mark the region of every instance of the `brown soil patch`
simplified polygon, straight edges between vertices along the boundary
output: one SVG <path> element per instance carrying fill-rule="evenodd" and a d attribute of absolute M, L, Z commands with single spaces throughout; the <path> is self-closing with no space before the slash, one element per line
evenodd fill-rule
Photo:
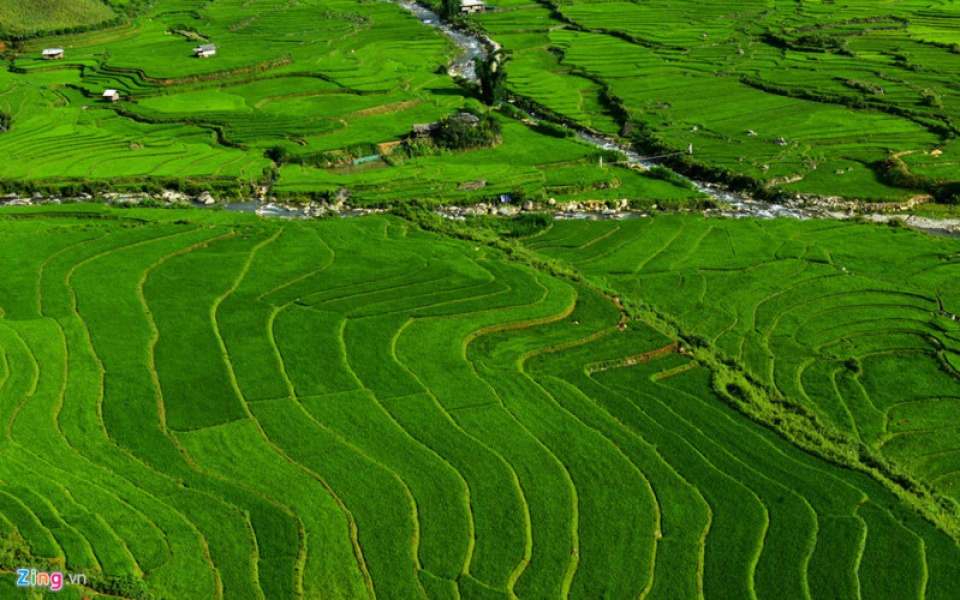
<path fill-rule="evenodd" d="M 360 110 L 350 113 L 344 116 L 346 119 L 355 118 L 360 118 L 395 113 L 412 108 L 420 104 L 420 100 L 412 100 L 408 101 L 403 101 Z"/>

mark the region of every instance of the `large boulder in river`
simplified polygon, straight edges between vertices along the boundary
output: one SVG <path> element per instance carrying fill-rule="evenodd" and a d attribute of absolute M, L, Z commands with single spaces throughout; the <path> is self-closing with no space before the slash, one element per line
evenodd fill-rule
<path fill-rule="evenodd" d="M 201 203 L 205 205 L 213 205 L 216 201 L 215 199 L 209 191 L 203 191 L 197 198 L 197 202 Z"/>

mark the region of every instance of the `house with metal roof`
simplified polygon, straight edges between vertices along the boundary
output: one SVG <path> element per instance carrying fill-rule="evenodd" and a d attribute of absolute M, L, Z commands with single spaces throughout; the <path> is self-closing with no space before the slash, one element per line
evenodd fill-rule
<path fill-rule="evenodd" d="M 482 13 L 486 11 L 486 4 L 481 0 L 460 0 L 460 12 L 465 14 Z"/>
<path fill-rule="evenodd" d="M 217 48 L 215 44 L 205 44 L 197 47 L 193 49 L 196 57 L 201 58 L 206 58 L 211 57 L 216 55 Z"/>

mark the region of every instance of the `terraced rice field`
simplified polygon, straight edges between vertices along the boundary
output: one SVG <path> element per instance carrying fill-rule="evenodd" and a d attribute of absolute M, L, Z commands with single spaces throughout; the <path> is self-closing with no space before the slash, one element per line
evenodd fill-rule
<path fill-rule="evenodd" d="M 864 1 L 799 3 L 654 1 L 641 3 L 589 0 L 521 2 L 512 0 L 496 3 L 499 10 L 475 17 L 513 55 L 508 88 L 567 119 L 614 134 L 630 124 L 633 137 L 658 153 L 686 150 L 693 143 L 695 155 L 684 162 L 743 176 L 786 191 L 876 199 L 909 197 L 917 191 L 896 187 L 909 184 L 886 177 L 882 162 L 890 153 L 952 150 L 951 121 L 959 105 L 951 78 L 958 59 L 955 11 L 949 5 L 907 1 L 883 6 Z M 929 185 L 956 180 L 955 168 L 930 170 L 924 164 L 914 173 Z"/>
<path fill-rule="evenodd" d="M 362 172 L 328 168 L 389 151 L 418 124 L 478 105 L 443 69 L 459 50 L 446 38 L 394 3 L 339 0 L 164 0 L 139 8 L 127 21 L 100 29 L 6 44 L 9 72 L 0 71 L 0 113 L 11 119 L 12 129 L 0 133 L 0 147 L 18 159 L 0 170 L 0 178 L 25 185 L 110 183 L 129 186 L 201 181 L 233 190 L 274 183 L 280 195 L 315 195 L 345 187 L 374 191 L 357 199 L 376 203 L 414 197 L 446 198 L 469 180 L 442 155 L 409 159 L 402 151 Z M 740 175 L 770 189 L 873 200 L 902 200 L 927 191 L 954 202 L 958 96 L 951 78 L 958 68 L 956 19 L 950 6 L 911 1 L 881 7 L 862 0 L 782 6 L 769 2 L 614 2 L 587 0 L 522 2 L 507 0 L 466 19 L 509 52 L 507 90 L 540 113 L 641 144 L 649 154 L 695 153 L 674 160 L 723 180 Z M 509 190 L 549 197 L 544 171 L 571 153 L 590 154 L 578 143 L 537 134 L 504 139 L 503 154 L 539 148 L 522 159 L 471 157 L 501 188 L 454 197 L 457 201 L 487 199 Z M 673 202 L 677 189 L 664 193 L 641 176 L 606 173 L 606 184 L 586 191 L 618 190 L 619 196 Z M 103 16 L 34 14 L 39 25 L 65 19 L 86 26 L 113 13 L 103 5 Z M 191 49 L 202 42 L 218 45 L 216 57 L 195 59 Z M 64 47 L 65 60 L 43 61 L 39 53 L 46 47 Z M 98 99 L 106 88 L 121 92 L 117 106 Z M 383 186 L 378 170 L 389 170 L 398 187 Z M 887 161 L 891 155 L 905 156 L 902 173 Z M 0 4 L 0 30 L 6 12 L 26 13 Z M 282 166 L 268 159 L 280 151 Z"/>
<path fill-rule="evenodd" d="M 960 392 L 960 326 L 957 315 L 960 311 L 960 243 L 950 238 L 935 238 L 904 229 L 837 222 L 740 221 L 671 217 L 618 223 L 559 224 L 530 243 L 537 250 L 566 259 L 634 301 L 647 303 L 671 317 L 690 338 L 717 347 L 725 357 L 738 363 L 774 393 L 800 402 L 823 423 L 882 454 L 950 497 L 960 498 L 956 408 Z"/>
<path fill-rule="evenodd" d="M 417 123 L 429 123 L 465 109 L 486 110 L 441 70 L 458 52 L 452 42 L 399 6 L 386 2 L 353 2 L 345 0 L 169 1 L 155 2 L 128 22 L 98 30 L 32 39 L 14 48 L 0 73 L 0 122 L 9 117 L 9 130 L 0 129 L 0 151 L 13 159 L 0 166 L 5 191 L 19 192 L 37 187 L 98 192 L 104 187 L 157 190 L 163 187 L 223 190 L 220 195 L 249 195 L 262 184 L 281 197 L 314 197 L 346 187 L 354 191 L 353 203 L 384 203 L 410 198 L 452 201 L 490 200 L 504 193 L 566 196 L 601 189 L 620 197 L 633 196 L 668 202 L 687 200 L 697 194 L 628 170 L 598 167 L 595 182 L 577 189 L 549 189 L 547 171 L 557 166 L 597 166 L 598 149 L 575 140 L 552 138 L 514 120 L 502 117 L 505 134 L 496 151 L 411 157 L 399 145 Z M 192 49 L 203 42 L 217 45 L 216 57 L 195 59 Z M 42 48 L 63 47 L 64 60 L 41 60 Z M 103 102 L 101 95 L 107 88 L 120 91 L 119 103 Z M 481 179 L 490 185 L 468 193 L 458 188 Z M 353 160 L 390 155 L 353 170 Z"/>
<path fill-rule="evenodd" d="M 9 275 L 0 280 L 0 546 L 20 553 L 0 552 L 0 588 L 7 597 L 19 565 L 86 573 L 89 587 L 66 587 L 64 597 L 137 597 L 170 598 L 733 598 L 842 597 L 951 598 L 960 586 L 960 546 L 872 479 L 803 452 L 732 408 L 713 391 L 710 371 L 678 351 L 678 341 L 631 317 L 599 289 L 536 270 L 493 248 L 429 233 L 394 217 L 318 222 L 280 222 L 213 212 L 124 210 L 66 205 L 58 210 L 8 209 L 0 223 L 0 257 Z M 558 224 L 533 240 L 545 255 L 563 256 L 596 278 L 631 282 L 630 292 L 661 303 L 659 265 L 693 261 L 704 243 L 736 248 L 739 262 L 723 273 L 740 278 L 766 250 L 774 253 L 764 267 L 785 273 L 830 268 L 821 275 L 881 281 L 831 244 L 831 240 L 873 240 L 879 252 L 890 234 L 917 260 L 913 285 L 923 287 L 951 270 L 930 248 L 956 253 L 955 245 L 869 227 L 771 224 L 766 237 L 739 224 L 667 218 L 618 224 Z M 907 296 L 914 309 L 888 337 L 870 336 L 847 317 L 851 341 L 902 340 L 895 349 L 853 352 L 863 374 L 838 381 L 862 388 L 864 401 L 902 412 L 888 422 L 909 421 L 918 432 L 953 415 L 949 400 L 921 412 L 915 402 L 931 402 L 952 380 L 932 379 L 913 404 L 896 404 L 871 379 L 892 376 L 905 356 L 920 370 L 952 353 L 921 347 L 938 320 L 922 325 L 920 297 L 877 284 L 853 305 L 866 318 Z M 831 326 L 813 327 L 819 310 L 799 295 L 780 321 L 811 324 L 783 330 L 831 341 Z M 843 275 L 813 258 L 820 244 L 832 248 L 829 258 L 862 275 Z M 609 274 L 608 261 L 630 248 L 637 253 L 626 273 Z M 681 253 L 653 242 L 655 236 L 694 240 Z M 693 297 L 712 298 L 710 285 Z"/>

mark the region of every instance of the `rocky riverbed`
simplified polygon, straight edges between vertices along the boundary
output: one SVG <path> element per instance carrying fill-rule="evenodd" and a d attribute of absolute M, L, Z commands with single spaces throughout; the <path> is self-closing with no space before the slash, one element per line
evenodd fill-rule
<path fill-rule="evenodd" d="M 170 208 L 180 206 L 202 209 L 215 209 L 256 214 L 265 217 L 304 219 L 335 217 L 347 218 L 383 213 L 385 209 L 352 206 L 348 201 L 349 193 L 342 189 L 335 199 L 328 201 L 301 203 L 285 203 L 274 198 L 262 200 L 230 201 L 218 199 L 210 191 L 193 196 L 173 191 L 165 191 L 158 194 L 140 193 L 108 193 L 98 197 L 88 194 L 72 197 L 23 196 L 15 194 L 0 195 L 0 206 L 39 206 L 83 202 Z M 711 187 L 720 203 L 718 207 L 702 210 L 680 208 L 680 212 L 701 212 L 706 217 L 751 218 L 849 219 L 858 218 L 877 223 L 899 220 L 906 226 L 938 235 L 960 236 L 960 218 L 939 219 L 905 214 L 908 205 L 882 206 L 891 212 L 876 212 L 870 203 L 853 203 L 847 200 L 800 198 L 777 204 L 754 200 L 744 195 L 727 191 L 711 184 L 702 184 Z M 466 205 L 438 205 L 435 210 L 442 217 L 461 220 L 476 216 L 510 217 L 532 212 L 547 213 L 559 220 L 570 219 L 614 220 L 649 217 L 649 210 L 669 212 L 671 207 L 633 208 L 630 199 L 565 202 L 552 199 L 545 202 L 501 203 L 481 203 Z"/>
<path fill-rule="evenodd" d="M 385 212 L 384 209 L 355 207 L 348 204 L 344 198 L 328 201 L 288 204 L 273 198 L 262 200 L 229 201 L 215 198 L 211 192 L 204 192 L 196 196 L 192 196 L 175 191 L 165 191 L 159 194 L 139 193 L 110 193 L 95 197 L 89 194 L 84 194 L 74 197 L 46 197 L 38 195 L 24 197 L 14 194 L 8 194 L 0 198 L 0 207 L 9 206 L 35 206 L 77 203 L 103 203 L 113 205 L 141 205 L 146 207 L 169 208 L 186 207 L 200 209 L 215 209 L 237 212 L 251 213 L 266 217 L 292 218 L 322 218 L 327 216 L 354 217 Z"/>

